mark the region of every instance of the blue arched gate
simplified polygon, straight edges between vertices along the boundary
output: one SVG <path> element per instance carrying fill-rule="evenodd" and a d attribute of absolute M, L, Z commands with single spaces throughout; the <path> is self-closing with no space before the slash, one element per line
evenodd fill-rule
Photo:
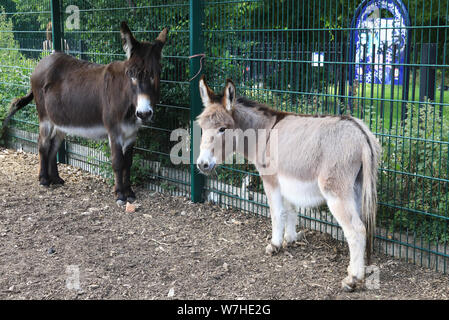
<path fill-rule="evenodd" d="M 407 100 L 409 84 L 410 36 L 410 17 L 407 9 L 401 0 L 364 0 L 357 8 L 353 17 L 350 28 L 349 66 L 348 77 L 350 89 L 349 96 L 354 93 L 353 87 L 359 83 L 390 85 L 403 85 L 402 100 Z M 393 17 L 387 18 L 381 18 L 380 10 L 389 12 Z M 404 102 L 402 108 L 402 119 L 406 113 L 406 107 Z M 353 99 L 349 99 L 350 106 Z"/>

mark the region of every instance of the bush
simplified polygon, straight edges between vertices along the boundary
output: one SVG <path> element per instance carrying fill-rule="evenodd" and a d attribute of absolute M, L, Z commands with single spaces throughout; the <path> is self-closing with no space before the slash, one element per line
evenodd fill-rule
<path fill-rule="evenodd" d="M 443 121 L 439 106 L 430 104 L 408 105 L 408 116 L 402 123 L 394 124 L 387 135 L 380 138 L 383 149 L 382 170 L 379 177 L 379 201 L 390 204 L 386 206 L 382 206 L 379 215 L 379 223 L 391 232 L 398 231 L 406 232 L 433 242 L 443 242 L 449 240 L 449 235 L 447 231 L 449 190 L 448 185 L 449 174 L 448 139 L 449 125 L 447 121 Z"/>
<path fill-rule="evenodd" d="M 0 48 L 4 48 L 0 52 L 0 124 L 9 112 L 9 105 L 14 98 L 22 96 L 27 93 L 29 86 L 29 77 L 33 68 L 36 64 L 36 61 L 27 58 L 19 51 L 20 47 L 18 42 L 14 38 L 12 21 L 4 13 L 4 9 L 0 8 L 0 31 Z M 36 121 L 37 117 L 34 108 L 25 108 L 21 114 L 20 118 L 30 121 Z M 16 126 L 28 130 L 32 130 L 31 126 L 24 123 L 20 123 Z"/>

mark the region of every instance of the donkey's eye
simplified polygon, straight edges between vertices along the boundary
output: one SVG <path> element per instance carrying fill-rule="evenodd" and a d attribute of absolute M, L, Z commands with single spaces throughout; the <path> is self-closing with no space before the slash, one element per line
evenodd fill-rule
<path fill-rule="evenodd" d="M 220 127 L 218 131 L 220 132 L 218 133 L 224 133 L 226 129 L 226 127 L 222 127 L 221 128 Z"/>

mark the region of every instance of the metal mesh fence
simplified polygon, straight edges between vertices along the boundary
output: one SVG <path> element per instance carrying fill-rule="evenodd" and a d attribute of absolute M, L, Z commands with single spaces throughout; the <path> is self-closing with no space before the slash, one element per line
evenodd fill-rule
<path fill-rule="evenodd" d="M 169 41 L 164 50 L 161 100 L 152 123 L 140 131 L 135 149 L 134 182 L 144 183 L 148 188 L 200 198 L 260 215 L 268 215 L 268 209 L 260 178 L 251 164 L 223 165 L 198 188 L 190 188 L 201 179 L 190 165 L 173 165 L 169 153 L 175 142 L 170 141 L 170 133 L 177 128 L 190 128 L 198 110 L 198 101 L 193 98 L 190 90 L 196 89 L 189 79 L 200 68 L 197 59 L 194 70 L 190 70 L 189 55 L 205 52 L 203 71 L 214 90 L 221 91 L 226 78 L 232 78 L 240 95 L 268 104 L 280 110 L 311 114 L 351 114 L 364 120 L 382 144 L 383 152 L 378 188 L 379 204 L 376 250 L 404 258 L 411 262 L 447 272 L 449 231 L 448 226 L 449 173 L 448 122 L 449 84 L 447 80 L 447 41 L 449 0 L 439 0 L 305 1 L 290 0 L 167 1 L 107 0 L 101 1 L 57 1 L 61 14 L 61 45 L 66 52 L 82 59 L 100 63 L 107 63 L 125 58 L 120 42 L 119 22 L 126 19 L 137 39 L 152 40 L 166 26 L 170 27 Z M 51 20 L 51 1 L 21 1 L 7 0 L 0 15 L 0 117 L 14 97 L 24 95 L 29 87 L 29 76 L 40 57 L 49 53 L 48 24 Z M 71 137 L 66 140 L 67 162 L 101 174 L 109 174 L 108 144 Z M 35 111 L 31 106 L 15 117 L 8 132 L 8 145 L 36 152 L 37 126 Z M 340 239 L 344 238 L 341 230 L 326 208 L 299 211 L 300 220 L 303 226 L 330 233 Z M 191 52 L 192 45 L 205 51 Z M 195 21 L 190 20 L 194 9 Z"/>

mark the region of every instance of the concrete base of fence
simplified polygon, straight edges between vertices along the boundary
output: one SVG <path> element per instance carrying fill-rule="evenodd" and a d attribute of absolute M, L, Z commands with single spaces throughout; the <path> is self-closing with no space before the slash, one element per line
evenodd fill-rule
<path fill-rule="evenodd" d="M 37 146 L 38 134 L 14 128 L 7 128 L 6 134 L 9 138 L 6 142 L 6 147 L 13 149 L 37 154 L 38 150 Z"/>
<path fill-rule="evenodd" d="M 449 245 L 435 245 L 413 237 L 404 233 L 390 232 L 386 229 L 378 228 L 374 247 L 376 251 L 389 255 L 439 271 L 447 270 L 449 258 L 440 254 L 449 255 Z M 227 208 L 236 208 L 254 214 L 266 217 L 270 216 L 265 194 L 248 190 L 244 186 L 240 187 L 224 183 L 215 179 L 209 178 L 206 183 L 206 197 L 207 201 L 215 203 Z M 190 171 L 162 166 L 160 162 L 154 161 L 142 160 L 142 167 L 148 168 L 150 173 L 148 181 L 144 186 L 150 190 L 160 192 L 168 192 L 175 196 L 190 196 Z M 67 142 L 68 163 L 72 165 L 97 175 L 105 175 L 107 171 L 101 169 L 102 165 L 110 163 L 108 157 L 100 150 L 70 142 Z M 344 241 L 343 232 L 331 214 L 324 207 L 314 209 L 302 209 L 298 212 L 299 222 L 299 227 L 326 233 L 339 240 Z M 18 139 L 8 139 L 6 147 L 32 153 L 37 153 L 37 134 L 9 127 L 7 136 Z"/>

